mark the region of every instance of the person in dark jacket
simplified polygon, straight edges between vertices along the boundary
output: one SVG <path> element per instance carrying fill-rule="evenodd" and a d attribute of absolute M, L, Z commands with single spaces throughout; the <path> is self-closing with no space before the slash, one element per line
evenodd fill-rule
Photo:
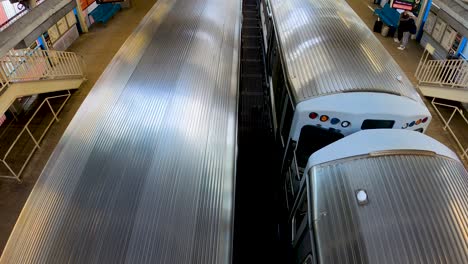
<path fill-rule="evenodd" d="M 405 49 L 411 35 L 416 33 L 416 26 L 415 21 L 416 17 L 411 12 L 407 11 L 405 11 L 401 16 L 397 32 L 397 38 L 394 38 L 395 42 L 400 43 L 401 41 L 401 45 L 397 49 L 403 50 Z"/>

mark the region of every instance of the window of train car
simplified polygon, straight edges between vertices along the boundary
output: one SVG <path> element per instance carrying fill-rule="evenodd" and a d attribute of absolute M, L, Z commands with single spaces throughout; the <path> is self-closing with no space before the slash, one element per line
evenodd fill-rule
<path fill-rule="evenodd" d="M 286 94 L 282 108 L 283 116 L 280 124 L 282 140 L 286 146 L 286 143 L 289 138 L 290 131 L 293 119 L 294 113 L 294 109 L 291 101 L 289 97 L 286 92 Z"/>
<path fill-rule="evenodd" d="M 297 163 L 299 167 L 304 168 L 307 164 L 309 158 L 313 153 L 322 148 L 344 137 L 344 135 L 335 131 L 309 125 L 302 128 L 296 150 L 296 155 Z"/>
<path fill-rule="evenodd" d="M 380 120 L 366 119 L 368 120 L 364 120 L 361 127 L 362 130 L 371 129 L 389 128 L 393 128 L 394 124 L 395 124 L 395 120 Z"/>

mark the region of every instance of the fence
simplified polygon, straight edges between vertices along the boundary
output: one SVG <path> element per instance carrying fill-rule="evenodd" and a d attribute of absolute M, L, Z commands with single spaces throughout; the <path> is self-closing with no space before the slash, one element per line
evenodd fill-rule
<path fill-rule="evenodd" d="M 82 58 L 76 54 L 71 52 L 44 50 L 37 50 L 24 49 L 20 50 L 13 50 L 0 59 L 0 73 L 10 82 L 15 82 L 48 79 L 58 79 L 80 77 L 84 77 L 84 64 Z"/>
<path fill-rule="evenodd" d="M 420 84 L 429 84 L 455 88 L 468 88 L 468 61 L 463 59 L 432 60 L 429 59 L 430 51 L 426 49 L 423 54 L 415 75 L 417 79 Z"/>
<path fill-rule="evenodd" d="M 1 178 L 13 179 L 21 182 L 21 176 L 26 166 L 36 150 L 40 148 L 40 144 L 42 140 L 48 131 L 51 126 L 55 121 L 59 122 L 58 116 L 61 111 L 71 96 L 71 92 L 67 91 L 67 94 L 49 97 L 45 98 L 44 100 L 36 110 L 24 127 L 10 146 L 6 152 L 0 160 L 1 163 L 7 168 L 11 175 L 0 175 L 0 179 Z M 7 159 L 15 146 L 16 146 L 20 139 L 26 132 L 27 135 L 32 141 L 34 145 L 32 149 L 28 154 L 26 160 L 22 163 L 21 168 L 16 172 L 12 167 L 7 161 Z M 29 127 L 31 123 L 38 113 L 46 104 L 54 116 L 52 119 L 47 125 L 45 129 L 42 133 L 38 138 L 34 136 Z M 55 112 L 50 102 L 50 100 L 59 98 L 65 98 L 59 109 Z"/>

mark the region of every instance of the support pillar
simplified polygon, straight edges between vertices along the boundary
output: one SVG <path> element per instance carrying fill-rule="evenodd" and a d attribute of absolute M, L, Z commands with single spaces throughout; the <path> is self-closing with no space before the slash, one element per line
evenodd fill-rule
<path fill-rule="evenodd" d="M 88 28 L 85 16 L 81 8 L 81 4 L 80 0 L 76 0 L 77 5 L 76 7 L 78 19 L 79 22 L 83 33 L 87 33 L 88 32 Z"/>

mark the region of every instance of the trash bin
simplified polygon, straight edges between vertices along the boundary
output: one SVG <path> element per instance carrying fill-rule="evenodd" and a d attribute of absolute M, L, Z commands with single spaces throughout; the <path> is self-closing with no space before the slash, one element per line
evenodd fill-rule
<path fill-rule="evenodd" d="M 385 25 L 382 27 L 381 35 L 384 37 L 387 37 L 389 32 L 389 26 Z"/>

